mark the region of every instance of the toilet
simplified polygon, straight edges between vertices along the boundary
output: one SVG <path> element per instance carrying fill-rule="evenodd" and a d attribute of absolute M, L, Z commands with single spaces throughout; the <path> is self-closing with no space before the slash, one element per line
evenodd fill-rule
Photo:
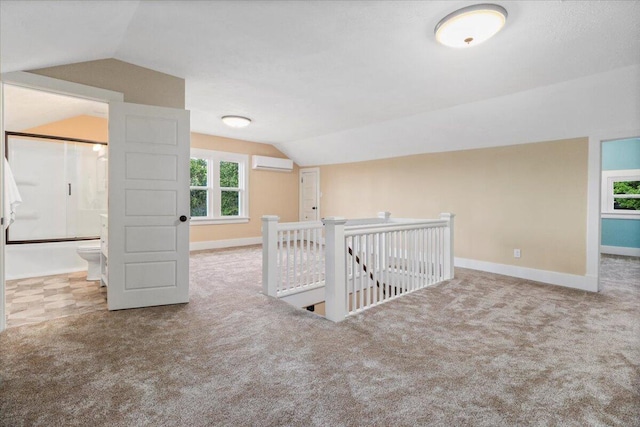
<path fill-rule="evenodd" d="M 88 264 L 87 279 L 89 281 L 96 281 L 100 280 L 101 271 L 100 264 L 100 255 L 101 249 L 100 244 L 91 244 L 89 245 L 82 245 L 78 246 L 77 251 L 78 255 L 82 258 L 86 260 Z"/>

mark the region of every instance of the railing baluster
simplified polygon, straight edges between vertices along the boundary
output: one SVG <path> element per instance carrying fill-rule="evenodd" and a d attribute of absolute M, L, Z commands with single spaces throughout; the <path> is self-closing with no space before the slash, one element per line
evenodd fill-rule
<path fill-rule="evenodd" d="M 418 243 L 417 238 L 418 230 L 411 230 L 412 248 L 413 253 L 411 257 L 412 259 L 412 265 L 411 286 L 412 290 L 418 289 L 418 280 L 417 282 L 418 276 L 417 266 L 418 254 L 418 249 L 417 245 Z"/>
<path fill-rule="evenodd" d="M 278 235 L 278 290 L 281 290 L 283 287 L 283 253 L 284 249 L 283 244 L 283 232 L 279 230 Z"/>
<path fill-rule="evenodd" d="M 421 286 L 424 287 L 427 285 L 427 278 L 426 274 L 427 264 L 427 260 L 426 256 L 427 254 L 426 235 L 427 229 L 422 229 L 421 236 L 422 240 L 421 245 L 422 256 L 421 257 Z"/>
<path fill-rule="evenodd" d="M 397 245 L 396 241 L 397 237 L 397 231 L 392 231 L 390 241 L 391 249 L 390 247 L 391 261 L 391 275 L 390 284 L 391 288 L 389 294 L 390 297 L 393 297 L 396 293 L 397 266 Z"/>
<path fill-rule="evenodd" d="M 413 243 L 412 245 L 413 249 L 412 261 L 413 260 L 412 284 L 412 289 L 417 290 L 420 288 L 419 283 L 419 248 L 419 229 L 411 230 Z"/>
<path fill-rule="evenodd" d="M 436 229 L 436 261 L 437 259 L 436 266 L 436 279 L 435 277 L 436 282 L 440 280 L 441 263 L 440 254 L 441 249 L 440 236 L 440 228 Z"/>
<path fill-rule="evenodd" d="M 395 292 L 395 286 L 394 286 L 397 275 L 396 274 L 396 255 L 395 232 L 390 232 L 390 254 L 391 262 L 390 277 L 389 281 L 390 283 L 389 298 L 393 297 Z"/>
<path fill-rule="evenodd" d="M 379 281 L 378 266 L 379 240 L 379 233 L 371 233 L 371 239 L 372 253 L 371 258 L 373 278 L 372 283 L 372 304 L 375 305 L 378 303 L 379 299 L 379 294 L 378 296 L 380 285 Z"/>
<path fill-rule="evenodd" d="M 363 246 L 363 242 L 365 236 L 361 235 L 358 240 L 359 240 L 358 246 L 359 246 L 358 256 L 360 261 L 358 266 L 359 272 L 359 290 L 358 294 L 360 303 L 359 304 L 359 310 L 363 309 L 364 303 L 364 286 L 363 279 L 364 281 L 363 266 L 362 267 L 363 259 L 363 252 L 364 254 Z"/>
<path fill-rule="evenodd" d="M 403 265 L 404 263 L 403 272 L 404 272 L 403 277 L 403 293 L 406 293 L 408 290 L 408 280 L 409 262 L 407 233 L 409 233 L 405 230 L 401 233 L 403 233 Z"/>
<path fill-rule="evenodd" d="M 439 228 L 440 236 L 440 248 L 439 252 L 440 256 L 440 269 L 439 273 L 440 273 L 439 277 L 439 281 L 443 280 L 444 274 L 444 264 L 443 266 L 444 260 L 444 255 L 443 251 L 444 247 L 444 237 L 443 228 Z"/>
<path fill-rule="evenodd" d="M 310 280 L 309 257 L 309 231 L 308 229 L 303 231 L 303 239 L 305 249 L 304 252 L 304 259 L 303 261 L 305 278 L 304 285 L 310 284 Z"/>
<path fill-rule="evenodd" d="M 429 284 L 433 284 L 434 270 L 434 256 L 433 233 L 433 229 L 429 229 Z"/>
<path fill-rule="evenodd" d="M 364 234 L 365 242 L 365 251 L 364 255 L 363 268 L 367 270 L 364 272 L 365 276 L 365 282 L 366 286 L 365 291 L 365 307 L 370 306 L 372 301 L 371 294 L 371 288 L 370 275 L 371 271 L 370 248 L 370 234 Z"/>
<path fill-rule="evenodd" d="M 407 266 L 405 280 L 405 287 L 406 285 L 405 291 L 408 292 L 411 290 L 411 232 L 412 231 L 408 230 L 404 232 L 405 234 L 405 239 L 404 243 L 406 250 L 406 260 Z"/>
<path fill-rule="evenodd" d="M 352 299 L 350 311 L 354 313 L 357 308 L 357 304 L 356 281 L 356 237 L 350 237 L 351 249 L 352 253 L 351 262 L 352 263 L 351 268 L 351 280 L 350 287 Z"/>
<path fill-rule="evenodd" d="M 404 247 L 404 231 L 400 231 L 399 234 L 400 239 L 399 244 L 400 254 L 400 258 L 399 258 L 401 266 L 400 269 L 401 275 L 399 276 L 400 280 L 400 285 L 399 287 L 400 293 L 404 292 L 405 275 L 404 274 L 405 270 L 404 263 L 405 258 Z"/>
<path fill-rule="evenodd" d="M 442 280 L 442 272 L 443 274 L 442 261 L 443 257 L 442 250 L 444 247 L 442 240 L 443 235 L 442 231 L 442 227 L 438 228 L 438 264 L 438 282 Z"/>
<path fill-rule="evenodd" d="M 421 289 L 421 278 L 420 273 L 421 265 L 420 267 L 421 261 L 421 251 L 422 253 L 421 244 L 421 236 L 422 230 L 418 229 L 414 230 L 415 236 L 415 246 L 416 250 L 415 257 L 415 266 L 416 266 L 414 279 L 415 283 L 415 289 Z"/>
<path fill-rule="evenodd" d="M 292 250 L 291 245 L 291 233 L 292 232 L 288 231 L 286 240 L 287 244 L 287 278 L 286 289 L 288 290 L 291 286 L 291 271 L 292 261 L 291 254 Z"/>
<path fill-rule="evenodd" d="M 317 261 L 318 263 L 317 254 L 317 229 L 313 229 L 313 234 L 312 232 L 313 238 L 313 248 L 312 265 L 313 263 L 312 282 L 314 283 L 319 282 L 317 273 L 318 269 Z"/>
<path fill-rule="evenodd" d="M 390 268 L 391 263 L 390 254 L 390 233 L 385 233 L 385 246 L 386 250 L 385 263 L 384 267 L 386 272 L 385 279 L 386 284 L 385 287 L 385 299 L 388 299 L 390 295 L 390 272 L 391 266 Z"/>

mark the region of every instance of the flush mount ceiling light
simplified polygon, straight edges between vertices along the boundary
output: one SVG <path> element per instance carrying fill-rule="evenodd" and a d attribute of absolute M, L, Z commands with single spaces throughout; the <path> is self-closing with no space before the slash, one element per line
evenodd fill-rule
<path fill-rule="evenodd" d="M 247 126 L 251 123 L 251 119 L 242 116 L 226 115 L 228 116 L 224 116 L 220 119 L 228 126 L 234 128 L 243 128 Z"/>
<path fill-rule="evenodd" d="M 434 31 L 437 41 L 447 46 L 457 48 L 464 48 L 474 46 L 487 40 L 500 31 L 505 24 L 508 13 L 503 7 L 493 4 L 480 4 L 466 7 L 451 13 L 443 18 L 436 26 Z"/>

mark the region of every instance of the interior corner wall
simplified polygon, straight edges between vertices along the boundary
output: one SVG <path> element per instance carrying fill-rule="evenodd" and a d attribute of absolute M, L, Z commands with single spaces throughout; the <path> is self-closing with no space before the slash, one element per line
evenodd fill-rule
<path fill-rule="evenodd" d="M 125 102 L 183 109 L 185 108 L 185 83 L 184 79 L 114 59 L 97 60 L 32 70 L 28 72 L 53 78 L 123 93 Z"/>
<path fill-rule="evenodd" d="M 588 176 L 588 138 L 573 139 L 470 150 L 417 155 L 355 163 L 321 166 L 322 216 L 369 217 L 380 211 L 390 211 L 393 217 L 437 218 L 442 211 L 455 213 L 455 256 L 464 259 L 584 276 L 586 271 L 587 184 Z M 517 248 L 521 250 L 522 258 L 514 259 L 512 251 Z"/>
<path fill-rule="evenodd" d="M 246 243 L 260 243 L 261 229 L 261 216 L 266 215 L 278 215 L 281 222 L 289 222 L 298 221 L 299 196 L 298 177 L 299 168 L 294 164 L 294 171 L 289 173 L 257 170 L 249 169 L 249 215 L 250 219 L 248 223 L 204 225 L 196 225 L 192 223 L 190 230 L 190 240 L 193 248 L 201 249 L 230 246 Z M 271 145 L 195 133 L 191 133 L 191 147 L 219 151 L 252 155 L 286 158 L 284 154 Z"/>

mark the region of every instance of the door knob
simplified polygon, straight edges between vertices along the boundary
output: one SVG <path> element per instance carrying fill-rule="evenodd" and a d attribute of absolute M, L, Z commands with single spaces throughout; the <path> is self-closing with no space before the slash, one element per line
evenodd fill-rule
<path fill-rule="evenodd" d="M 312 210 L 316 210 L 317 209 L 314 205 L 314 207 L 312 207 Z"/>
<path fill-rule="evenodd" d="M 179 220 L 182 222 L 186 222 L 187 220 L 187 216 L 183 215 L 179 217 Z"/>

